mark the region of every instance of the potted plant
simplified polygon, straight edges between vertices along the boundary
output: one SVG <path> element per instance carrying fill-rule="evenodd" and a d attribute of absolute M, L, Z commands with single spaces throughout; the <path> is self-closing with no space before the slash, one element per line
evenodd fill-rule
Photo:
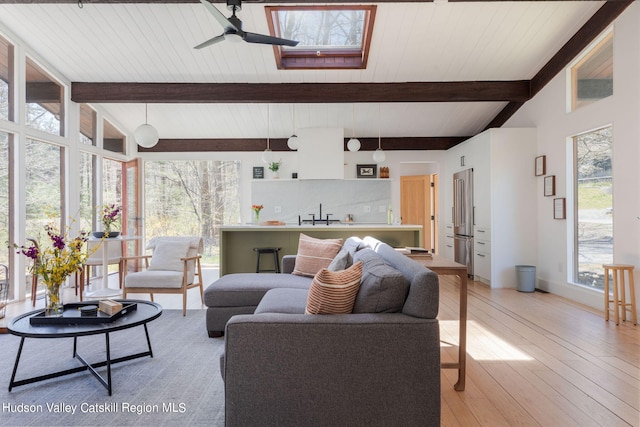
<path fill-rule="evenodd" d="M 108 204 L 103 206 L 101 221 L 103 225 L 103 232 L 93 232 L 94 237 L 101 238 L 108 238 L 119 237 L 120 231 L 113 230 L 112 227 L 118 225 L 121 215 L 122 209 L 119 205 L 113 204 Z"/>
<path fill-rule="evenodd" d="M 269 163 L 269 168 L 273 173 L 273 178 L 275 179 L 279 178 L 279 170 L 282 162 L 280 161 L 274 161 Z"/>

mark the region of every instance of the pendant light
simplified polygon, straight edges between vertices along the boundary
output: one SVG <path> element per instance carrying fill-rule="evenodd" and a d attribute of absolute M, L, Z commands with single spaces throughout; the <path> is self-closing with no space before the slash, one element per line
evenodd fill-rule
<path fill-rule="evenodd" d="M 297 150 L 299 146 L 299 142 L 298 137 L 295 133 L 296 132 L 295 107 L 295 103 L 293 106 L 293 132 L 292 137 L 291 135 L 287 141 L 287 143 L 288 147 L 292 150 Z"/>
<path fill-rule="evenodd" d="M 270 148 L 270 139 L 269 141 L 270 133 L 270 104 L 268 104 L 267 107 L 267 146 L 262 155 L 262 161 L 267 164 L 270 164 L 273 160 L 273 154 Z"/>
<path fill-rule="evenodd" d="M 385 162 L 386 156 L 384 152 L 381 148 L 381 143 L 380 122 L 380 105 L 379 103 L 378 120 L 378 149 L 374 151 L 373 158 L 374 162 L 379 163 Z"/>
<path fill-rule="evenodd" d="M 157 143 L 159 139 L 159 135 L 157 130 L 152 126 L 148 124 L 148 104 L 145 104 L 145 124 L 139 126 L 134 132 L 134 136 L 136 143 L 140 146 L 144 148 L 150 148 L 154 147 Z"/>
<path fill-rule="evenodd" d="M 355 137 L 356 117 L 355 108 L 355 104 L 353 104 L 353 121 L 352 138 L 348 140 L 347 146 L 348 150 L 352 152 L 356 152 L 357 151 L 361 148 L 361 144 L 359 140 Z"/>

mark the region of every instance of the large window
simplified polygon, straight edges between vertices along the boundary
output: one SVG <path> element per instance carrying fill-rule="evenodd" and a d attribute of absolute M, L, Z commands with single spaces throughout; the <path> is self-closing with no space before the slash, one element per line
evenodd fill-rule
<path fill-rule="evenodd" d="M 610 31 L 590 48 L 587 53 L 570 68 L 571 76 L 571 111 L 612 95 L 613 93 L 613 31 Z"/>
<path fill-rule="evenodd" d="M 95 230 L 96 219 L 94 215 L 96 204 L 96 190 L 95 173 L 97 161 L 97 156 L 93 154 L 85 152 L 80 152 L 78 169 L 80 201 L 79 210 L 80 229 L 87 231 Z"/>
<path fill-rule="evenodd" d="M 25 192 L 26 202 L 26 236 L 43 240 L 46 236 L 44 226 L 53 221 L 62 228 L 62 205 L 61 192 L 63 175 L 62 168 L 63 149 L 58 146 L 41 141 L 31 139 L 27 139 L 25 148 L 26 168 Z"/>
<path fill-rule="evenodd" d="M 64 136 L 64 107 L 63 109 L 64 88 L 31 60 L 27 58 L 26 63 L 26 122 L 27 126 L 46 132 L 57 135 Z"/>
<path fill-rule="evenodd" d="M 218 263 L 218 227 L 223 224 L 238 223 L 240 219 L 239 194 L 239 161 L 146 161 L 145 165 L 145 230 L 147 239 L 155 236 L 168 235 L 187 235 L 202 236 L 205 241 L 204 263 L 209 264 Z"/>
<path fill-rule="evenodd" d="M 103 197 L 103 204 L 116 204 L 122 207 L 123 203 L 122 195 L 123 175 L 122 173 L 123 169 L 123 162 L 105 158 L 103 161 L 103 170 L 102 185 L 103 189 L 102 193 Z M 101 209 L 99 209 L 98 214 L 99 216 L 101 213 Z"/>
<path fill-rule="evenodd" d="M 604 281 L 604 271 L 602 265 L 613 262 L 613 193 L 612 170 L 612 126 L 573 137 L 574 146 L 575 172 L 574 180 L 575 208 L 575 243 L 574 282 L 586 286 L 602 290 Z"/>
<path fill-rule="evenodd" d="M 0 119 L 9 120 L 13 120 L 12 107 L 12 97 L 13 67 L 13 46 L 6 40 L 0 36 Z"/>
<path fill-rule="evenodd" d="M 366 68 L 376 9 L 376 5 L 338 6 L 277 6 L 265 8 L 271 35 L 299 42 L 297 46 L 274 46 L 277 66 L 281 69 L 361 69 Z"/>
<path fill-rule="evenodd" d="M 9 193 L 9 146 L 11 135 L 4 132 L 0 132 L 0 242 L 10 242 L 9 229 L 10 224 L 9 219 L 10 194 Z M 6 248 L 0 251 L 0 263 L 8 266 L 9 260 L 9 249 Z"/>

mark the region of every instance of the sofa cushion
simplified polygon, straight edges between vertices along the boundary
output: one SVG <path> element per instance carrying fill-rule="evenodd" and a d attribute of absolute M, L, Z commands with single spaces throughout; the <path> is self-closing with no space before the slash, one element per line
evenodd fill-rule
<path fill-rule="evenodd" d="M 308 290 L 312 279 L 307 277 L 288 274 L 242 273 L 236 273 L 223 276 L 211 284 L 205 289 L 204 296 L 204 302 L 207 307 L 228 307 L 257 306 L 267 291 L 274 288 L 295 288 Z"/>
<path fill-rule="evenodd" d="M 268 290 L 255 310 L 255 314 L 264 313 L 300 314 L 304 314 L 305 310 L 308 293 L 308 289 L 279 288 Z"/>
<path fill-rule="evenodd" d="M 327 268 L 328 270 L 335 271 L 343 270 L 350 267 L 353 263 L 353 257 L 356 252 L 361 249 L 366 247 L 365 243 L 358 237 L 349 237 L 344 243 L 344 244 L 338 253 Z"/>
<path fill-rule="evenodd" d="M 156 245 L 152 255 L 148 270 L 175 271 L 183 272 L 184 266 L 184 262 L 180 260 L 186 256 L 190 246 L 189 241 L 183 241 L 181 242 L 160 242 Z"/>
<path fill-rule="evenodd" d="M 309 290 L 306 305 L 305 314 L 344 314 L 352 312 L 355 299 L 359 288 L 362 275 L 362 262 L 358 262 L 346 270 L 333 272 L 325 268 L 319 271 L 313 279 Z"/>
<path fill-rule="evenodd" d="M 343 239 L 319 239 L 308 236 L 300 232 L 298 247 L 293 274 L 310 277 L 314 277 L 321 269 L 329 266 L 342 247 Z"/>
<path fill-rule="evenodd" d="M 360 261 L 363 262 L 363 275 L 360 288 L 356 298 L 353 310 L 354 313 L 375 313 L 398 312 L 402 310 L 410 285 L 407 279 L 397 270 L 385 263 L 384 259 L 371 249 L 366 248 L 357 252 L 354 256 L 354 262 Z"/>

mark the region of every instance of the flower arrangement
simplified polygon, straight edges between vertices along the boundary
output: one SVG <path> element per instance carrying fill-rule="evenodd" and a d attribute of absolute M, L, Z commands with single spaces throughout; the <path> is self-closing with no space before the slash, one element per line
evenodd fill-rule
<path fill-rule="evenodd" d="M 254 217 L 256 222 L 259 222 L 259 218 L 260 212 L 264 207 L 263 205 L 254 205 L 256 204 L 252 205 L 252 209 L 254 213 Z"/>
<path fill-rule="evenodd" d="M 108 204 L 103 207 L 101 222 L 102 221 L 104 228 L 104 232 L 108 235 L 112 231 L 111 229 L 112 225 L 118 222 L 121 216 L 122 208 L 115 204 Z"/>
<path fill-rule="evenodd" d="M 60 288 L 68 276 L 75 272 L 81 271 L 88 255 L 84 245 L 88 239 L 88 234 L 82 230 L 77 237 L 69 238 L 69 227 L 66 233 L 61 233 L 54 224 L 45 225 L 45 230 L 49 239 L 41 248 L 34 243 L 30 247 L 13 245 L 19 249 L 18 254 L 22 254 L 33 261 L 31 274 L 40 276 L 45 284 L 47 292 L 46 310 L 47 314 L 54 315 L 61 314 L 63 308 L 60 296 Z"/>

